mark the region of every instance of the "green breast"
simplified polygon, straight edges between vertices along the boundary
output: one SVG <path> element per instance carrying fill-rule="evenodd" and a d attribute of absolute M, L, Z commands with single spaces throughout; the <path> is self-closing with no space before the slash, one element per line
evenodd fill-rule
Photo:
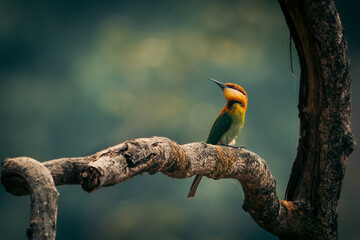
<path fill-rule="evenodd" d="M 207 143 L 214 144 L 228 144 L 239 134 L 244 123 L 245 114 L 240 111 L 234 111 L 233 113 L 223 112 L 215 121 L 209 134 L 207 141 Z"/>
<path fill-rule="evenodd" d="M 220 139 L 219 144 L 230 144 L 230 142 L 236 138 L 240 132 L 244 124 L 244 118 L 240 116 L 231 116 L 232 118 L 232 123 L 229 128 L 223 135 Z"/>

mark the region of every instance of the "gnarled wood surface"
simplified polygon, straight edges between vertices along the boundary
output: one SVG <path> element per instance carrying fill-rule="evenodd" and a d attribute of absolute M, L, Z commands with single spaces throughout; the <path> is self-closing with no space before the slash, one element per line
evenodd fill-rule
<path fill-rule="evenodd" d="M 87 157 L 64 158 L 41 163 L 26 157 L 7 159 L 2 164 L 1 180 L 7 191 L 17 195 L 25 195 L 30 193 L 32 201 L 32 216 L 29 234 L 32 239 L 55 239 L 57 200 L 58 193 L 53 185 L 80 184 L 85 191 L 90 192 L 125 181 L 145 172 L 152 174 L 159 171 L 171 177 L 184 179 L 198 173 L 214 179 L 227 178 L 238 179 L 243 187 L 245 198 L 243 205 L 244 210 L 248 212 L 260 226 L 283 239 L 337 239 L 337 210 L 348 157 L 356 145 L 350 129 L 350 65 L 344 31 L 333 2 L 329 0 L 312 1 L 308 0 L 279 0 L 282 9 L 298 52 L 301 68 L 299 104 L 300 132 L 298 150 L 287 189 L 286 200 L 280 200 L 276 193 L 276 182 L 264 160 L 257 155 L 245 149 L 238 149 L 199 143 L 179 145 L 167 138 L 157 137 L 130 140 Z"/>
<path fill-rule="evenodd" d="M 254 153 L 245 149 L 212 145 L 203 143 L 194 143 L 179 145 L 170 139 L 162 137 L 145 138 L 133 139 L 86 157 L 56 159 L 39 164 L 51 174 L 56 185 L 71 184 L 80 184 L 85 191 L 90 192 L 106 186 L 111 186 L 130 179 L 145 172 L 152 174 L 160 172 L 174 178 L 184 178 L 199 174 L 206 176 L 213 179 L 230 178 L 237 179 L 242 185 L 245 195 L 243 207 L 245 211 L 249 212 L 258 224 L 269 231 L 279 236 L 302 232 L 310 232 L 320 225 L 315 224 L 317 220 L 309 213 L 307 206 L 279 200 L 276 194 L 276 182 L 264 160 Z M 33 164 L 34 159 L 28 167 L 28 158 L 24 157 L 4 160 L 2 171 L 2 183 L 8 192 L 18 195 L 24 195 L 28 193 L 28 187 L 34 179 L 23 178 L 9 172 L 8 164 L 18 164 L 30 169 Z M 47 190 L 38 189 L 45 195 Z M 45 222 L 48 216 L 43 216 Z M 305 221 L 309 224 L 299 224 Z M 38 172 L 39 177 L 43 174 Z M 57 205 L 53 202 L 51 206 Z"/>
<path fill-rule="evenodd" d="M 304 203 L 310 206 L 317 218 L 321 220 L 321 224 L 327 239 L 337 239 L 337 212 L 341 189 L 347 164 L 348 157 L 355 147 L 355 142 L 350 127 L 350 109 L 351 105 L 350 78 L 350 60 L 348 56 L 345 33 L 333 1 L 327 0 L 312 1 L 308 0 L 279 0 L 299 56 L 301 70 L 299 102 L 300 134 L 297 154 L 292 170 L 286 193 L 287 200 Z"/>
<path fill-rule="evenodd" d="M 38 239 L 40 240 L 55 239 L 56 231 L 56 224 L 59 193 L 55 187 L 55 184 L 51 174 L 45 166 L 39 162 L 31 158 L 25 157 L 11 159 L 9 158 L 2 163 L 1 180 L 6 190 L 16 195 L 23 195 L 25 192 L 30 194 L 31 204 L 31 215 L 30 224 L 27 230 L 27 235 L 29 239 Z"/>

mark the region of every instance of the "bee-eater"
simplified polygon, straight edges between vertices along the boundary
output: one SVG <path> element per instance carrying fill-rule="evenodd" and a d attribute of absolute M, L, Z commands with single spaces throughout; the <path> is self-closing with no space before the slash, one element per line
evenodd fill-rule
<path fill-rule="evenodd" d="M 213 79 L 209 79 L 214 82 L 221 88 L 226 99 L 226 105 L 220 113 L 213 125 L 211 129 L 206 143 L 217 145 L 231 145 L 235 144 L 235 139 L 240 132 L 244 124 L 245 116 L 246 111 L 247 107 L 248 98 L 246 93 L 242 87 L 236 84 L 230 83 L 225 84 Z M 187 197 L 194 197 L 196 191 L 202 177 L 202 175 L 197 175 L 194 179 Z"/>

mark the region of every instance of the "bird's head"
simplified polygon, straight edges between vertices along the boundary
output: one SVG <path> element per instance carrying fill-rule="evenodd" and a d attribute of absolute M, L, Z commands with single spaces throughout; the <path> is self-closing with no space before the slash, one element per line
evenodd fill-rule
<path fill-rule="evenodd" d="M 218 86 L 222 88 L 223 92 L 224 95 L 227 101 L 227 105 L 229 108 L 235 103 L 239 103 L 242 108 L 246 111 L 248 99 L 247 95 L 244 89 L 240 86 L 236 84 L 230 83 L 228 83 L 224 84 L 214 79 L 209 79 L 214 82 L 215 82 Z"/>

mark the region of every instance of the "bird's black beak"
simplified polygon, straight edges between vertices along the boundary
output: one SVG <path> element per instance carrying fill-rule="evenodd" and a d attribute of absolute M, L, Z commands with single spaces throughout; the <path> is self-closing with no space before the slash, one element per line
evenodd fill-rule
<path fill-rule="evenodd" d="M 227 88 L 229 87 L 224 84 L 214 79 L 210 78 L 209 80 L 213 81 L 215 83 L 220 87 L 221 87 L 221 89 Z"/>

